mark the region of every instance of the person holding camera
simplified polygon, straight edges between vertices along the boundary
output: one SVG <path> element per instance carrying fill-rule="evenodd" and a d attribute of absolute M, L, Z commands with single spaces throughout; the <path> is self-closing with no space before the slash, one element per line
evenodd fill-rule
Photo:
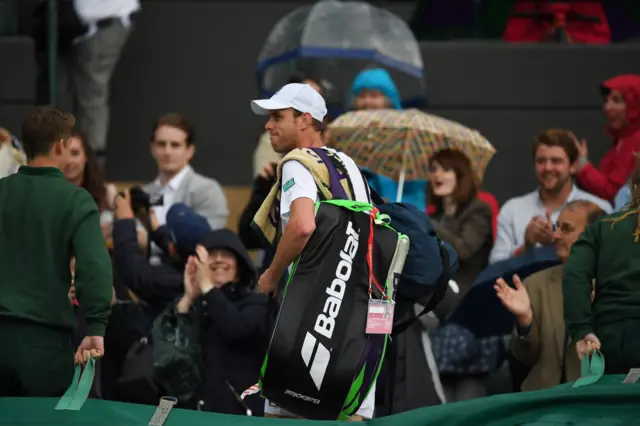
<path fill-rule="evenodd" d="M 153 210 L 137 210 L 141 207 L 132 201 L 131 191 L 127 190 L 116 198 L 115 221 L 113 230 L 114 250 L 114 265 L 120 284 L 132 291 L 136 296 L 150 307 L 153 315 L 157 314 L 181 294 L 183 273 L 187 257 L 194 253 L 196 244 L 202 236 L 211 230 L 209 224 L 205 218 L 183 203 L 174 204 L 168 211 L 165 225 L 160 226 Z M 157 239 L 155 233 L 167 236 L 163 261 L 157 265 L 150 264 L 148 260 L 148 238 Z M 149 222 L 149 238 L 146 232 L 138 232 L 139 218 L 144 223 Z"/>
<path fill-rule="evenodd" d="M 168 211 L 166 225 L 160 226 L 156 217 L 149 205 L 150 201 L 144 199 L 143 194 L 132 188 L 123 192 L 116 197 L 114 214 L 116 219 L 113 226 L 113 263 L 119 286 L 127 290 L 136 303 L 118 303 L 114 308 L 105 339 L 110 355 L 107 363 L 103 365 L 102 385 L 105 398 L 119 398 L 117 380 L 121 375 L 127 352 L 133 343 L 150 331 L 153 320 L 170 304 L 182 294 L 184 268 L 189 255 L 195 251 L 195 247 L 201 236 L 211 231 L 206 219 L 184 204 L 175 204 Z M 156 238 L 156 233 L 166 237 L 163 262 L 153 266 L 148 260 L 149 238 Z M 143 223 L 148 225 L 149 232 L 144 228 Z"/>

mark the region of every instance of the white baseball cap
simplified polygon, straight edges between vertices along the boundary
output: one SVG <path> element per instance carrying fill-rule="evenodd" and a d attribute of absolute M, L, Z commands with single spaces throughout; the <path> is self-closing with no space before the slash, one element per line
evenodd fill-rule
<path fill-rule="evenodd" d="M 255 100 L 251 101 L 251 108 L 254 113 L 258 115 L 268 115 L 271 111 L 292 108 L 303 113 L 309 113 L 315 119 L 322 122 L 327 114 L 326 104 L 324 98 L 308 84 L 292 83 L 284 86 L 269 99 Z"/>

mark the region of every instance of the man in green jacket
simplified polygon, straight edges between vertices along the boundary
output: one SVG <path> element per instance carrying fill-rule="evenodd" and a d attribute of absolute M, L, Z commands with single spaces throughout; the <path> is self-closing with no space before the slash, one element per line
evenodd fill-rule
<path fill-rule="evenodd" d="M 0 180 L 0 396 L 55 397 L 62 395 L 71 382 L 74 368 L 72 337 L 75 319 L 68 295 L 71 284 L 70 259 L 75 256 L 75 290 L 86 323 L 87 334 L 76 352 L 75 361 L 85 363 L 89 356 L 98 357 L 104 354 L 103 338 L 109 315 L 112 292 L 112 267 L 100 227 L 98 208 L 89 193 L 66 180 L 60 170 L 69 158 L 69 138 L 75 119 L 51 107 L 38 107 L 28 114 L 22 125 L 22 140 L 29 164 L 21 167 L 17 173 Z"/>
<path fill-rule="evenodd" d="M 572 247 L 570 255 L 565 266 L 563 282 L 563 293 L 565 322 L 576 345 L 579 357 L 590 353 L 596 349 L 601 349 L 606 360 L 605 366 L 607 374 L 627 374 L 630 368 L 640 367 L 640 170 L 632 177 L 633 201 L 628 208 L 608 216 L 589 226 Z M 595 297 L 592 306 L 590 297 L 593 279 L 595 279 Z"/>

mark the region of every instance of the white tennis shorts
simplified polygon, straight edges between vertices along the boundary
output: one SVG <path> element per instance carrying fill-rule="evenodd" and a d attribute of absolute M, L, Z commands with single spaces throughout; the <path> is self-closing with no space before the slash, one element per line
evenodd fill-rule
<path fill-rule="evenodd" d="M 375 404 L 375 399 L 376 383 L 374 382 L 371 389 L 369 393 L 363 402 L 356 414 L 366 419 L 372 419 L 374 414 Z M 293 414 L 284 409 L 277 406 L 271 403 L 265 399 L 265 414 L 274 415 L 284 417 L 297 417 Z"/>

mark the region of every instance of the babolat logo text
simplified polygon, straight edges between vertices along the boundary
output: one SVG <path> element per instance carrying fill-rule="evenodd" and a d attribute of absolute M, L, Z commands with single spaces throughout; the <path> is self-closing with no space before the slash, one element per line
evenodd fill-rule
<path fill-rule="evenodd" d="M 346 229 L 347 240 L 344 247 L 340 252 L 340 260 L 335 273 L 335 277 L 325 291 L 328 295 L 321 313 L 317 317 L 314 328 L 316 332 L 330 340 L 335 327 L 335 320 L 339 312 L 346 288 L 346 283 L 352 274 L 352 263 L 358 248 L 358 241 L 359 235 L 353 227 L 353 223 L 349 222 Z M 301 350 L 301 356 L 317 389 L 320 390 L 331 356 L 330 350 L 307 330 Z M 301 395 L 300 397 L 309 398 L 310 401 L 314 399 Z"/>
<path fill-rule="evenodd" d="M 299 393 L 294 392 L 288 389 L 285 392 L 285 394 L 293 397 L 299 399 L 316 404 L 316 405 L 321 403 L 320 399 L 313 398 Z"/>
<path fill-rule="evenodd" d="M 326 289 L 326 292 L 329 296 L 326 300 L 324 305 L 323 312 L 318 315 L 315 323 L 314 330 L 321 335 L 329 339 L 331 339 L 335 326 L 335 320 L 339 312 L 346 288 L 346 283 L 351 277 L 353 260 L 357 251 L 359 235 L 353 227 L 353 223 L 350 221 L 347 226 L 346 232 L 347 238 L 344 248 L 340 253 L 340 261 L 335 272 L 335 277 L 331 283 Z"/>

